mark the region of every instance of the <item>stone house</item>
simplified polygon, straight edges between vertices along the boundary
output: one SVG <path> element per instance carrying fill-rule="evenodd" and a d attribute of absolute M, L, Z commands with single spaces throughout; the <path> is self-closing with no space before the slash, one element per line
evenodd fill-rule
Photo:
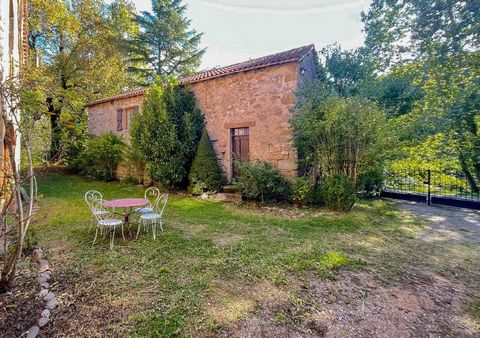
<path fill-rule="evenodd" d="M 270 163 L 287 177 L 297 176 L 297 154 L 292 144 L 289 120 L 293 113 L 291 109 L 295 102 L 295 93 L 304 82 L 314 78 L 316 52 L 313 44 L 275 54 L 228 66 L 200 72 L 192 76 L 181 79 L 180 84 L 189 86 L 196 96 L 198 106 L 205 115 L 207 129 L 226 177 L 230 180 L 235 175 L 234 160 L 262 160 Z M 129 91 L 110 97 L 91 102 L 87 106 L 89 132 L 96 135 L 111 131 L 127 138 L 131 115 L 141 110 L 144 92 L 142 89 Z"/>

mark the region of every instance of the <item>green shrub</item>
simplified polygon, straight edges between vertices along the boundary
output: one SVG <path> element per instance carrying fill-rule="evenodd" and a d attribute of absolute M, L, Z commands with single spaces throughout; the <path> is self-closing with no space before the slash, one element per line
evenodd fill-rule
<path fill-rule="evenodd" d="M 136 147 L 132 145 L 128 145 L 125 150 L 125 154 L 124 156 L 125 160 L 124 164 L 128 167 L 128 172 L 126 180 L 135 184 L 140 184 L 144 182 L 145 176 L 146 167 L 145 160 L 143 156 L 141 151 Z"/>
<path fill-rule="evenodd" d="M 83 151 L 75 162 L 74 167 L 81 173 L 93 176 L 96 178 L 108 181 L 115 179 L 115 170 L 122 159 L 124 154 L 125 144 L 121 138 L 111 132 L 100 135 L 91 137 L 86 143 L 85 150 Z"/>
<path fill-rule="evenodd" d="M 349 211 L 353 206 L 356 200 L 354 188 L 352 183 L 346 175 L 333 175 L 325 178 L 319 188 L 319 194 L 323 203 L 330 209 L 338 211 Z"/>
<path fill-rule="evenodd" d="M 379 196 L 380 191 L 382 187 L 383 181 L 383 175 L 381 170 L 372 170 L 365 173 L 361 174 L 358 178 L 356 190 L 357 194 L 363 198 L 371 198 Z"/>
<path fill-rule="evenodd" d="M 132 120 L 130 131 L 132 145 L 138 149 L 145 160 L 148 176 L 153 180 L 168 188 L 185 188 L 188 184 L 188 174 L 204 125 L 204 117 L 195 104 L 195 96 L 188 88 L 180 87 L 176 81 L 167 79 L 163 82 L 159 78 L 146 93 L 142 106 L 142 114 L 138 114 Z"/>
<path fill-rule="evenodd" d="M 289 200 L 291 190 L 289 184 L 277 170 L 274 170 L 270 164 L 262 161 L 257 161 L 253 163 L 246 162 L 237 164 L 240 176 L 237 180 L 239 188 L 245 198 L 262 201 L 271 200 L 281 201 L 282 200 Z"/>
<path fill-rule="evenodd" d="M 315 179 L 345 173 L 354 183 L 358 176 L 375 168 L 382 165 L 387 153 L 391 134 L 384 110 L 374 102 L 362 98 L 352 97 L 326 96 L 323 91 L 301 90 L 299 94 L 298 105 L 299 114 L 294 114 L 290 122 L 292 127 L 292 139 L 299 155 L 299 163 L 304 171 L 311 172 Z"/>
<path fill-rule="evenodd" d="M 312 201 L 312 195 L 313 191 L 311 179 L 307 177 L 300 177 L 294 180 L 292 187 L 292 199 L 293 203 L 300 205 L 310 204 Z"/>
<path fill-rule="evenodd" d="M 189 173 L 190 189 L 194 194 L 199 194 L 206 191 L 215 192 L 220 190 L 224 183 L 224 181 L 220 167 L 218 163 L 217 157 L 207 131 L 208 130 L 204 129 L 199 143 L 198 148 Z"/>

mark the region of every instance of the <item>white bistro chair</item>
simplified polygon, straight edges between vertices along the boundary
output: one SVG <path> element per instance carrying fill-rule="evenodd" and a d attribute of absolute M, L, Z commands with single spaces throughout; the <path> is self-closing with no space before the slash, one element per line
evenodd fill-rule
<path fill-rule="evenodd" d="M 144 195 L 145 199 L 149 200 L 150 204 L 147 206 L 135 209 L 135 212 L 142 214 L 152 213 L 153 211 L 153 206 L 157 203 L 161 196 L 159 189 L 155 187 L 151 187 L 147 189 L 146 188 Z"/>
<path fill-rule="evenodd" d="M 151 225 L 152 233 L 154 240 L 156 239 L 156 232 L 157 224 L 159 225 L 162 232 L 163 232 L 163 213 L 168 200 L 168 194 L 164 194 L 157 198 L 152 206 L 152 213 L 145 213 L 141 214 L 140 219 L 140 223 L 137 230 L 137 238 L 138 238 L 142 224 L 145 230 Z"/>
<path fill-rule="evenodd" d="M 90 232 L 94 222 L 96 222 L 95 212 L 96 213 L 103 213 L 107 214 L 109 212 L 105 210 L 94 210 L 93 205 L 95 200 L 103 200 L 103 196 L 99 191 L 93 190 L 91 190 L 86 192 L 84 197 L 85 201 L 89 208 L 91 212 L 91 219 L 90 226 L 88 231 Z"/>
<path fill-rule="evenodd" d="M 124 231 L 124 227 L 123 220 L 114 217 L 115 208 L 107 209 L 104 205 L 104 200 L 95 198 L 91 201 L 92 213 L 95 218 L 97 222 L 96 230 L 94 239 L 92 245 L 94 245 L 96 241 L 99 230 L 101 234 L 105 231 L 105 235 L 108 231 L 110 234 L 110 248 L 112 251 L 113 246 L 116 228 L 120 225 L 123 239 L 125 240 Z"/>

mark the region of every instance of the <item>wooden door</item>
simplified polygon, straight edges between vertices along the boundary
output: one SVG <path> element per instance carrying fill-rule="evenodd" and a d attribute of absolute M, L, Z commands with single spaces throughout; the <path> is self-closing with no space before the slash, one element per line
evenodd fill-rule
<path fill-rule="evenodd" d="M 236 128 L 232 130 L 232 169 L 233 177 L 238 176 L 238 171 L 235 167 L 235 162 L 238 161 L 243 162 L 249 160 L 249 128 Z"/>

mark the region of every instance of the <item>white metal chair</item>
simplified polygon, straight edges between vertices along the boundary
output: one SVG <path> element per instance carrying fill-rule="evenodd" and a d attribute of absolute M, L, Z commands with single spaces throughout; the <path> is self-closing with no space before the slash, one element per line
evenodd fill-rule
<path fill-rule="evenodd" d="M 104 205 L 104 200 L 95 198 L 91 201 L 92 211 L 93 215 L 97 221 L 95 236 L 92 245 L 94 245 L 96 241 L 99 230 L 102 234 L 103 230 L 110 232 L 110 249 L 113 249 L 113 246 L 116 228 L 120 225 L 123 239 L 125 240 L 124 231 L 124 227 L 123 220 L 114 218 L 114 214 L 115 210 L 113 207 L 109 211 Z"/>
<path fill-rule="evenodd" d="M 150 224 L 152 227 L 152 234 L 155 241 L 156 237 L 156 230 L 157 224 L 159 225 L 162 232 L 163 232 L 163 213 L 168 200 L 168 194 L 164 194 L 159 197 L 153 205 L 153 212 L 149 213 L 141 214 L 140 219 L 140 224 L 138 225 L 136 238 L 138 238 L 142 224 L 146 229 Z"/>
<path fill-rule="evenodd" d="M 161 195 L 159 189 L 155 187 L 151 187 L 147 189 L 146 188 L 144 195 L 145 199 L 149 200 L 150 204 L 147 206 L 140 208 L 135 209 L 135 211 L 142 214 L 153 213 L 153 207 L 158 201 L 161 197 Z"/>
<path fill-rule="evenodd" d="M 98 191 L 95 190 L 91 190 L 86 192 L 84 197 L 85 201 L 89 208 L 92 214 L 91 215 L 91 220 L 89 230 L 89 233 L 93 225 L 93 224 L 95 220 L 96 222 L 95 213 L 102 213 L 106 214 L 110 212 L 103 210 L 94 210 L 93 205 L 98 200 L 103 200 L 103 195 Z"/>

